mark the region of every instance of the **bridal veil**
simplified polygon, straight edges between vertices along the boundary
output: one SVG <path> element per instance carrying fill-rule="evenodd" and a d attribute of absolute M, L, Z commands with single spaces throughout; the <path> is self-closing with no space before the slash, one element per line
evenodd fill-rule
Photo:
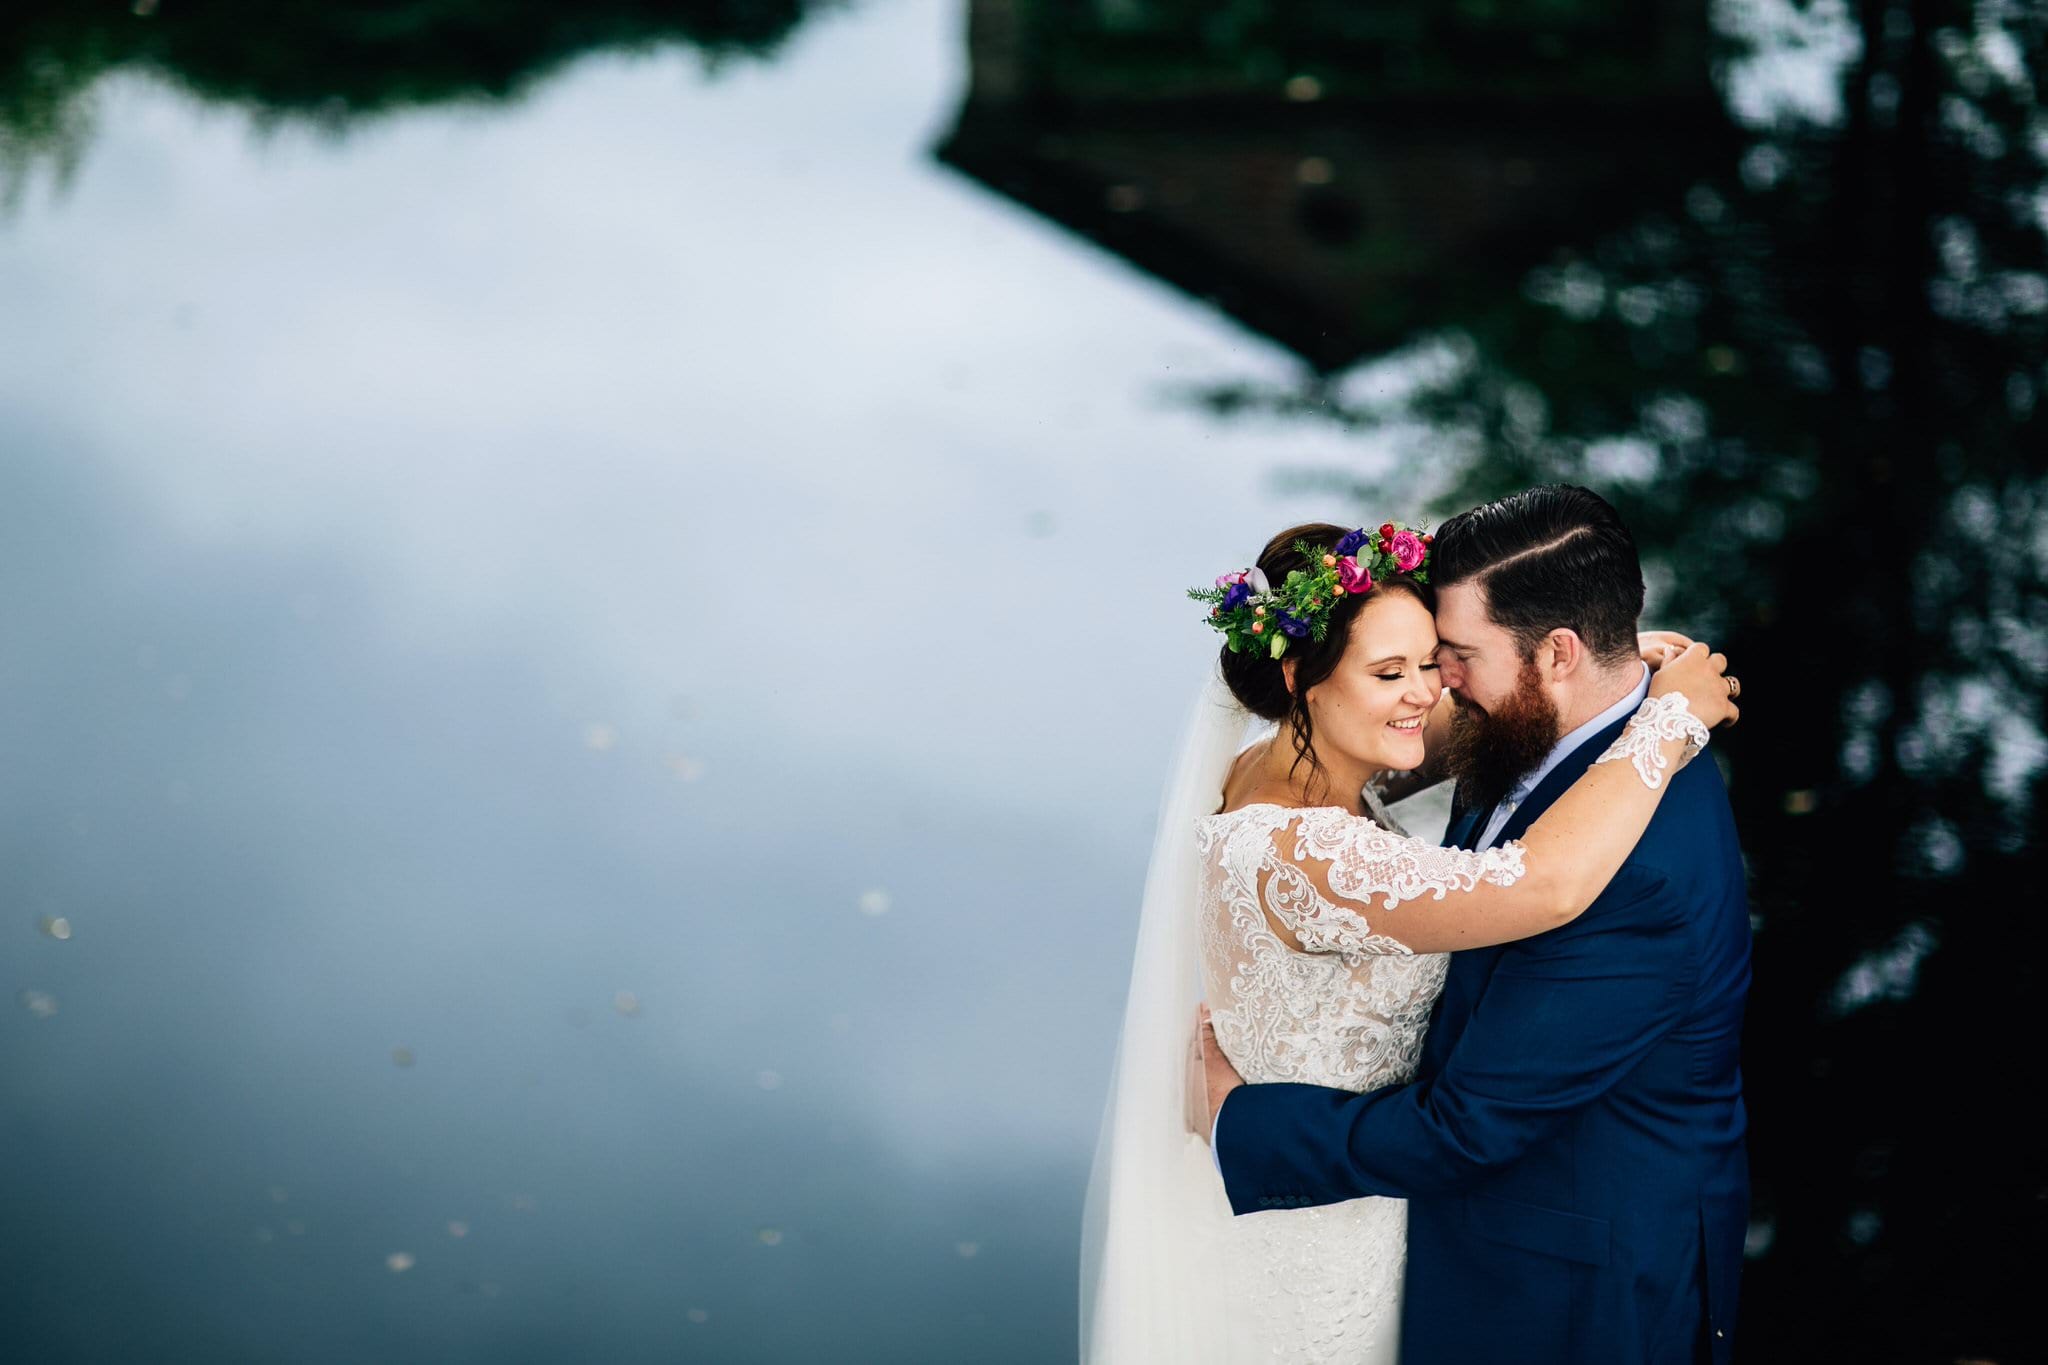
<path fill-rule="evenodd" d="M 1127 1004 L 1085 1205 L 1080 1284 L 1080 1357 L 1085 1365 L 1200 1365 L 1234 1359 L 1223 1255 L 1232 1215 L 1205 1138 L 1189 1132 L 1188 1113 L 1207 1109 L 1199 1093 L 1190 1095 L 1188 1051 L 1202 986 L 1199 955 L 1200 871 L 1195 822 L 1216 812 L 1230 763 L 1246 740 L 1250 715 L 1230 694 L 1214 665 L 1190 716 L 1162 803 L 1142 902 Z"/>

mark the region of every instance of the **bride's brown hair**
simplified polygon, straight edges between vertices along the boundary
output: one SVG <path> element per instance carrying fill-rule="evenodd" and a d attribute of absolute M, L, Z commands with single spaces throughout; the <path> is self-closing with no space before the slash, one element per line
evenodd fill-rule
<path fill-rule="evenodd" d="M 1226 645 L 1220 652 L 1221 673 L 1235 698 L 1256 716 L 1281 723 L 1291 736 L 1296 758 L 1289 769 L 1290 779 L 1304 761 L 1310 765 L 1311 784 L 1322 780 L 1323 768 L 1313 749 L 1313 723 L 1305 700 L 1309 690 L 1330 676 L 1343 656 L 1355 620 L 1366 602 L 1388 592 L 1405 593 L 1434 613 L 1435 600 L 1432 588 L 1402 573 L 1378 579 L 1370 593 L 1346 594 L 1333 605 L 1323 641 L 1304 636 L 1290 641 L 1285 658 L 1294 661 L 1294 689 L 1290 692 L 1282 663 L 1260 651 L 1232 652 Z M 1297 542 L 1326 547 L 1337 543 L 1350 529 L 1327 523 L 1308 523 L 1283 530 L 1269 540 L 1256 563 L 1274 585 L 1282 584 L 1290 571 L 1319 572 L 1295 547 Z"/>

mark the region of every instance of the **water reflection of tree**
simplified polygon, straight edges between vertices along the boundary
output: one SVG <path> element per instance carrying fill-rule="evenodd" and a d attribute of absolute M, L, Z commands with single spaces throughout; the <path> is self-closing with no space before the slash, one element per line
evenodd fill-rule
<path fill-rule="evenodd" d="M 569 5 L 513 0 L 482 4 L 451 0 L 342 0 L 338 3 L 268 4 L 255 0 L 137 0 L 132 6 L 59 0 L 12 0 L 0 13 L 0 185 L 19 180 L 32 158 L 46 157 L 64 169 L 75 163 L 90 133 L 88 89 L 106 73 L 133 69 L 167 76 L 207 99 L 234 103 L 270 117 L 310 117 L 331 125 L 390 109 L 451 101 L 507 99 L 567 62 L 588 52 L 678 44 L 693 48 L 709 63 L 772 53 L 821 0 L 597 0 Z"/>
<path fill-rule="evenodd" d="M 1442 511 L 1540 480 L 1583 480 L 1611 494 L 1651 552 L 1663 617 L 1729 645 L 1748 684 L 1748 719 L 1723 746 L 1754 879 L 1759 955 L 1747 1054 L 1757 1192 L 1743 1358 L 1956 1360 L 2048 1357 L 2022 1274 L 2041 1263 L 2048 1194 L 2040 1143 L 2020 1116 L 2046 1077 L 2029 1011 L 2045 935 L 2037 922 L 2043 685 L 2048 682 L 2048 425 L 2040 398 L 2048 377 L 2048 116 L 2039 112 L 2048 18 L 2005 0 L 1860 5 L 1748 3 L 1233 6 L 972 0 L 973 84 L 940 158 L 1288 346 L 1316 373 L 1300 388 L 1218 385 L 1195 395 L 1223 420 L 1243 411 L 1347 423 L 1398 454 L 1392 479 L 1297 470 L 1381 517 L 1426 487 Z"/>
<path fill-rule="evenodd" d="M 1730 165 L 1706 159 L 1680 198 L 1559 253 L 1521 292 L 1424 339 L 1373 373 L 1393 398 L 1344 381 L 1292 393 L 1227 386 L 1203 395 L 1215 407 L 1333 416 L 1408 443 L 1410 460 L 1447 466 L 1446 508 L 1539 480 L 1584 480 L 1609 492 L 1662 562 L 1667 618 L 1726 641 L 1748 683 L 1748 718 L 1724 748 L 1753 875 L 1759 950 L 1747 1052 L 1757 1198 L 1745 1308 L 1745 1359 L 2038 1359 L 2048 1342 L 2025 1277 L 2042 1259 L 2048 1180 L 2028 1101 L 2048 1080 L 2032 1011 L 2047 937 L 2039 914 L 2043 688 L 2048 679 L 2048 425 L 2040 398 L 2048 377 L 2048 119 L 2039 112 L 2048 23 L 1989 0 L 1976 5 L 1867 6 L 1839 35 L 1839 106 L 1794 112 L 1741 85 L 1742 31 L 1724 87 L 1748 145 Z M 1377 509 L 1381 486 L 1324 477 Z"/>

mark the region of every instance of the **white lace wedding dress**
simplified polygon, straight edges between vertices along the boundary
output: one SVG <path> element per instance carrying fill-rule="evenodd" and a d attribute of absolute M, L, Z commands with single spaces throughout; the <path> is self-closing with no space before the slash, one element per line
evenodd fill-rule
<path fill-rule="evenodd" d="M 1520 846 L 1478 852 L 1441 848 L 1404 835 L 1374 802 L 1376 820 L 1333 807 L 1299 809 L 1259 803 L 1196 821 L 1201 871 L 1200 956 L 1217 1042 L 1247 1083 L 1299 1082 L 1363 1092 L 1413 1078 L 1431 1011 L 1445 979 L 1448 955 L 1414 953 L 1370 927 L 1373 907 L 1520 877 Z M 1222 1247 L 1233 1339 L 1270 1361 L 1394 1365 L 1407 1232 L 1405 1200 L 1364 1198 L 1321 1208 L 1256 1211 L 1232 1219 Z M 1321 868 L 1338 901 L 1325 897 L 1301 868 L 1305 860 Z M 1282 924 L 1307 951 L 1298 951 L 1273 931 Z"/>

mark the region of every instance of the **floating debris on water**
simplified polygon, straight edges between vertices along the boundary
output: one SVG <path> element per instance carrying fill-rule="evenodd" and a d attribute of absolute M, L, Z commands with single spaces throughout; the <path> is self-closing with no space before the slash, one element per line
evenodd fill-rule
<path fill-rule="evenodd" d="M 59 916 L 54 917 L 46 915 L 38 919 L 38 929 L 47 936 L 60 941 L 69 939 L 72 935 L 72 928 L 67 918 Z"/>
<path fill-rule="evenodd" d="M 384 1262 L 391 1273 L 403 1273 L 411 1269 L 415 1264 L 415 1257 L 410 1253 L 401 1251 L 388 1254 Z"/>

